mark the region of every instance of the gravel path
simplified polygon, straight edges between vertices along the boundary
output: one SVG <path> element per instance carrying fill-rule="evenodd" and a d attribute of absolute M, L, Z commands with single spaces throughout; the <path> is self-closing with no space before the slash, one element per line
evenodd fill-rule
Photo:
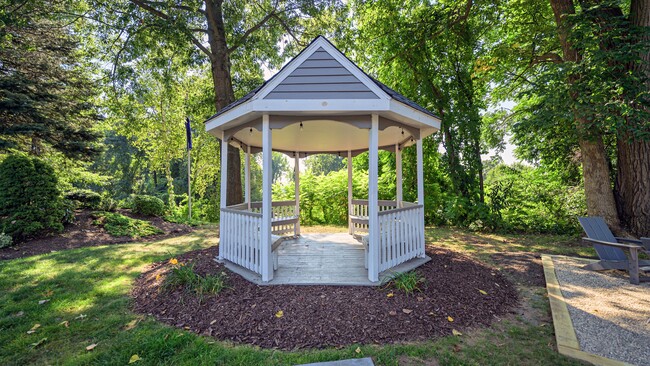
<path fill-rule="evenodd" d="M 558 257 L 553 257 L 556 275 L 562 290 L 581 349 L 586 352 L 638 365 L 650 365 L 650 283 L 646 282 L 639 285 L 631 285 L 626 275 L 610 272 L 594 272 L 581 269 L 587 262 L 578 259 Z"/>

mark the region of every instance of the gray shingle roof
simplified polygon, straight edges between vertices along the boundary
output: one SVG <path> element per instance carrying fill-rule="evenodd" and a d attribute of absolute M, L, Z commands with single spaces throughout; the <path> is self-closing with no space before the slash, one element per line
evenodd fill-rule
<path fill-rule="evenodd" d="M 367 76 L 380 88 L 392 98 L 399 102 L 411 107 L 430 116 L 440 119 L 440 117 L 394 90 L 369 75 L 350 60 L 353 65 L 354 65 Z M 293 61 L 293 59 L 284 65 L 282 69 L 262 84 L 241 98 L 231 103 L 207 119 L 206 121 L 218 116 L 250 100 L 268 83 L 275 79 L 282 70 Z M 331 44 L 331 42 L 322 36 L 317 36 L 310 44 L 322 37 L 324 39 Z M 295 60 L 302 52 L 309 47 L 309 45 L 294 57 Z M 331 45 L 338 50 L 333 44 Z"/>

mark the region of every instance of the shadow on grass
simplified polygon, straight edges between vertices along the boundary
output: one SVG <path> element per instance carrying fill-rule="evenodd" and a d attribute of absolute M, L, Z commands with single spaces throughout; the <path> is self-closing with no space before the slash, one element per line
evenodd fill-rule
<path fill-rule="evenodd" d="M 354 346 L 344 348 L 293 352 L 282 352 L 220 342 L 160 324 L 151 318 L 137 315 L 129 310 L 130 299 L 128 295 L 134 280 L 147 265 L 188 251 L 205 248 L 217 243 L 214 230 L 199 230 L 191 234 L 156 242 L 124 244 L 76 249 L 2 262 L 0 270 L 0 364 L 126 364 L 132 355 L 137 354 L 142 360 L 139 364 L 186 364 L 283 365 L 372 356 L 377 365 L 420 364 L 434 360 L 442 364 L 517 364 L 527 363 L 574 364 L 569 360 L 558 355 L 548 344 L 553 342 L 550 327 L 543 328 L 520 324 L 503 325 L 500 329 L 483 329 L 464 337 L 447 337 L 434 342 L 384 346 Z M 96 343 L 92 351 L 85 349 Z"/>

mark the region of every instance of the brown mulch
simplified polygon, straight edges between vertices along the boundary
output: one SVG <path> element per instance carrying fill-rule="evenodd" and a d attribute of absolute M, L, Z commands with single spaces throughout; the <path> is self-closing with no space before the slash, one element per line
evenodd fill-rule
<path fill-rule="evenodd" d="M 118 210 L 122 214 L 134 218 L 148 221 L 164 233 L 142 238 L 132 238 L 128 236 L 115 237 L 110 235 L 101 227 L 93 224 L 92 210 L 76 210 L 75 215 L 75 221 L 71 224 L 65 225 L 63 233 L 34 238 L 7 248 L 0 248 L 0 260 L 5 260 L 19 258 L 56 251 L 84 247 L 126 243 L 137 241 L 141 242 L 158 240 L 188 233 L 192 231 L 191 226 L 167 222 L 158 217 L 150 217 L 134 214 L 127 210 Z"/>
<path fill-rule="evenodd" d="M 503 252 L 490 255 L 491 259 L 506 273 L 514 279 L 516 283 L 522 284 L 527 286 L 546 287 L 545 277 L 540 254 L 523 252 Z"/>
<path fill-rule="evenodd" d="M 451 335 L 453 329 L 463 332 L 469 328 L 488 325 L 513 310 L 518 302 L 516 287 L 496 270 L 468 257 L 441 248 L 427 248 L 427 254 L 433 259 L 416 270 L 425 278 L 420 291 L 410 296 L 388 287 L 316 286 L 258 286 L 229 271 L 213 260 L 218 253 L 217 246 L 207 249 L 187 253 L 177 258 L 182 263 L 193 263 L 195 272 L 201 275 L 227 272 L 229 288 L 217 295 L 206 296 L 202 299 L 182 288 L 160 290 L 166 275 L 172 266 L 166 262 L 153 264 L 136 280 L 132 293 L 135 311 L 152 315 L 162 322 L 218 339 L 270 348 L 288 349 L 334 347 L 352 344 L 381 344 L 424 340 Z M 275 316 L 281 309 L 283 317 Z"/>

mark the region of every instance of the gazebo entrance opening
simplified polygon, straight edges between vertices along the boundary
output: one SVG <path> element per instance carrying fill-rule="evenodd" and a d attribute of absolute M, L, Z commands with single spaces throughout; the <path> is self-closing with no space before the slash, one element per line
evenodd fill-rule
<path fill-rule="evenodd" d="M 422 139 L 439 129 L 439 118 L 365 74 L 323 37 L 318 37 L 302 52 L 262 86 L 209 119 L 205 128 L 222 140 L 221 167 L 227 166 L 229 144 L 245 151 L 245 203 L 226 207 L 227 169 L 221 169 L 221 205 L 219 258 L 244 274 L 259 276 L 260 283 L 283 283 L 282 278 L 274 279 L 289 264 L 280 258 L 293 248 L 314 248 L 314 253 L 322 253 L 308 258 L 307 268 L 295 268 L 294 278 L 299 278 L 301 273 L 318 266 L 323 270 L 332 269 L 332 265 L 340 262 L 334 256 L 329 263 L 323 260 L 334 247 L 325 245 L 330 238 L 302 236 L 300 228 L 299 158 L 324 152 L 348 157 L 348 190 L 349 236 L 355 236 L 359 243 L 351 256 L 357 259 L 355 268 L 361 268 L 370 284 L 379 284 L 380 274 L 409 266 L 413 267 L 426 261 L 424 242 L 424 213 L 422 204 L 424 197 Z M 271 151 L 282 152 L 295 159 L 295 200 L 273 202 L 271 198 L 272 169 Z M 392 201 L 378 201 L 378 149 L 396 152 L 396 199 Z M 417 203 L 402 201 L 401 150 L 415 144 L 417 153 Z M 367 199 L 352 199 L 352 156 L 369 151 L 369 182 Z M 250 154 L 262 152 L 262 202 L 250 202 Z M 330 283 L 326 277 L 318 281 L 299 283 Z M 341 244 L 356 244 L 340 237 Z M 332 283 L 345 284 L 340 278 Z M 357 258 L 360 249 L 364 256 Z"/>

